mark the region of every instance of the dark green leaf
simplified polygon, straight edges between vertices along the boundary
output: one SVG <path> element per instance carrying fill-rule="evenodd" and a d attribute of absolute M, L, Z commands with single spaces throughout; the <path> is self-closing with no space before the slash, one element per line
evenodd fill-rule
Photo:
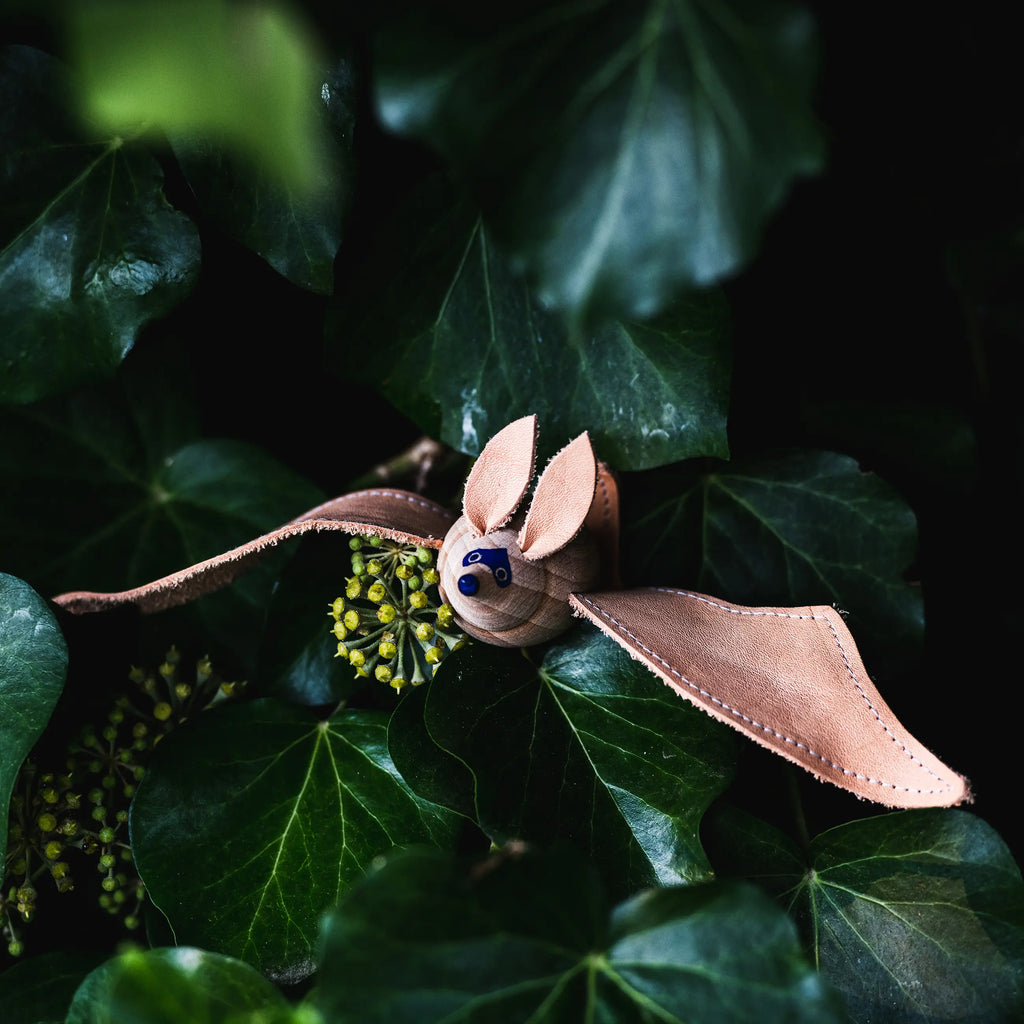
<path fill-rule="evenodd" d="M 460 451 L 477 455 L 489 438 L 514 418 L 536 412 L 540 419 L 540 458 L 554 453 L 572 437 L 587 429 L 601 458 L 617 468 L 640 469 L 698 455 L 727 455 L 725 428 L 730 366 L 726 308 L 719 293 L 711 291 L 691 294 L 651 322 L 610 322 L 585 333 L 572 329 L 558 316 L 545 310 L 494 249 L 482 227 L 448 209 L 438 217 L 400 273 L 362 314 L 352 309 L 332 333 L 363 351 L 388 351 L 387 359 L 360 361 L 351 367 L 424 429 Z"/>
<path fill-rule="evenodd" d="M 432 741 L 462 764 L 448 769 L 451 805 L 464 810 L 465 770 L 472 772 L 477 819 L 495 841 L 518 839 L 543 843 L 568 839 L 596 862 L 612 893 L 625 894 L 648 885 L 705 879 L 711 873 L 698 837 L 699 822 L 708 805 L 729 782 L 735 749 L 733 733 L 677 697 L 603 634 L 582 626 L 549 648 L 538 665 L 516 652 L 477 644 L 452 656 L 432 682 L 425 703 L 424 722 Z M 418 777 L 410 756 L 399 757 L 414 788 Z M 428 792 L 437 793 L 443 783 L 436 777 L 427 780 Z M 440 766 L 428 763 L 428 772 L 446 771 Z"/>
<path fill-rule="evenodd" d="M 915 556 L 917 534 L 914 513 L 882 479 L 862 472 L 852 458 L 829 452 L 791 452 L 701 472 L 679 467 L 651 477 L 623 479 L 623 574 L 629 583 L 688 586 L 741 604 L 775 606 L 834 603 L 849 614 L 848 624 L 874 672 L 883 661 L 890 670 L 919 656 L 923 627 L 923 606 L 920 592 L 900 576 Z"/>
<path fill-rule="evenodd" d="M 131 834 L 138 869 L 154 902 L 168 917 L 178 942 L 196 944 L 247 960 L 278 981 L 299 981 L 312 971 L 319 917 L 362 875 L 375 857 L 397 845 L 453 842 L 455 818 L 441 808 L 416 797 L 399 776 L 386 751 L 386 717 L 378 712 L 342 710 L 321 723 L 307 711 L 268 699 L 206 713 L 165 739 L 132 805 Z"/>
<path fill-rule="evenodd" d="M 68 108 L 68 92 L 58 63 L 47 55 L 21 46 L 0 50 L 0 94 L 5 97 L 0 118 L 0 380 L 0 401 L 27 402 L 113 372 L 134 343 L 142 325 L 172 309 L 191 289 L 199 267 L 199 239 L 193 223 L 169 207 L 162 193 L 162 171 L 154 159 L 118 136 L 99 143 L 84 141 L 73 122 Z"/>
<path fill-rule="evenodd" d="M 67 1024 L 231 1024 L 286 1024 L 298 1020 L 280 992 L 247 963 L 194 948 L 182 947 L 172 949 L 134 950 L 122 954 L 92 972 L 78 989 L 67 1016 Z"/>
<path fill-rule="evenodd" d="M 680 1021 L 698 1024 L 837 1022 L 836 1003 L 800 956 L 791 922 L 752 888 L 718 884 L 652 889 L 619 906 L 610 914 L 587 866 L 564 856 L 503 855 L 468 870 L 428 851 L 398 857 L 356 887 L 326 923 L 318 998 L 322 1013 L 333 1024 L 481 1022 Z"/>
<path fill-rule="evenodd" d="M 45 602 L 23 581 L 5 573 L 0 573 L 0 850 L 7 851 L 8 808 L 13 787 L 22 763 L 45 728 L 63 688 L 67 666 L 67 648 L 59 627 Z"/>
<path fill-rule="evenodd" d="M 355 83 L 350 63 L 340 62 L 321 76 L 321 120 L 332 141 L 328 161 L 330 169 L 325 186 L 310 194 L 285 187 L 275 176 L 200 137 L 173 139 L 175 153 L 207 218 L 265 259 L 274 269 L 298 286 L 323 294 L 332 292 L 334 259 L 341 241 L 344 213 L 350 197 L 353 173 L 351 153 Z"/>
<path fill-rule="evenodd" d="M 428 9 L 414 5 L 404 21 L 388 24 L 378 43 L 377 86 L 380 115 L 392 129 L 424 138 L 444 153 L 474 192 L 501 243 L 537 282 L 540 301 L 571 312 L 645 318 L 667 307 L 682 288 L 705 285 L 735 270 L 753 251 L 762 225 L 796 176 L 818 170 L 823 148 L 808 106 L 814 61 L 811 19 L 790 4 L 741 1 L 711 5 L 613 0 L 526 4 L 508 8 L 452 0 Z"/>
<path fill-rule="evenodd" d="M 139 585 L 234 547 L 284 523 L 323 500 L 322 492 L 262 451 L 241 441 L 198 440 L 199 427 L 181 365 L 152 350 L 133 353 L 115 383 L 30 406 L 8 409 L 0 417 L 4 441 L 0 457 L 6 492 L 0 512 L 0 537 L 9 539 L 0 552 L 0 561 L 49 594 L 70 590 L 117 590 Z M 266 601 L 285 549 L 240 578 L 228 591 L 205 598 L 198 606 L 205 623 L 222 635 L 253 625 L 254 609 Z"/>
<path fill-rule="evenodd" d="M 85 976 L 106 959 L 106 953 L 52 952 L 31 957 L 15 964 L 0 974 L 0 1004 L 4 1009 L 4 1024 L 64 1024 L 72 998 Z"/>
<path fill-rule="evenodd" d="M 1024 888 L 1019 869 L 1001 839 L 984 821 L 959 810 L 932 810 L 894 813 L 849 823 L 816 836 L 805 856 L 766 824 L 735 815 L 718 821 L 719 838 L 733 860 L 730 868 L 763 883 L 781 899 L 802 926 L 806 942 L 822 974 L 844 995 L 853 1021 L 877 1024 L 927 1024 L 950 1020 L 962 1024 L 1008 1024 L 1024 1016 Z"/>

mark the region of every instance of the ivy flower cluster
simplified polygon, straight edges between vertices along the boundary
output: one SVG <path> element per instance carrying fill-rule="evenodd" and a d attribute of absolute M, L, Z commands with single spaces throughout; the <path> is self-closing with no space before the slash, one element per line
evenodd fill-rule
<path fill-rule="evenodd" d="M 138 928 L 146 890 L 135 869 L 128 837 L 129 806 L 156 746 L 165 735 L 183 723 L 190 715 L 240 692 L 244 684 L 225 683 L 216 676 L 207 657 L 198 660 L 190 680 L 182 676 L 179 653 L 172 647 L 155 673 L 133 668 L 128 676 L 134 686 L 131 692 L 117 698 L 102 725 L 87 724 L 68 747 L 62 770 L 44 770 L 32 759 L 26 760 L 18 775 L 10 803 L 8 848 L 0 897 L 0 933 L 11 956 L 20 956 L 24 949 L 23 930 L 36 917 L 39 887 L 48 876 L 58 893 L 71 892 L 83 870 L 96 881 L 99 906 L 111 915 L 123 915 L 123 925 L 130 930 Z"/>
<path fill-rule="evenodd" d="M 429 548 L 386 540 L 375 536 L 363 536 L 350 539 L 352 576 L 347 578 L 344 597 L 339 596 L 330 604 L 331 632 L 338 642 L 336 656 L 347 660 L 360 676 L 371 675 L 400 692 L 408 685 L 416 686 L 431 679 L 435 668 L 449 652 L 464 645 L 466 637 L 455 628 L 452 606 L 440 601 L 438 590 L 439 575 L 435 565 L 436 553 Z"/>

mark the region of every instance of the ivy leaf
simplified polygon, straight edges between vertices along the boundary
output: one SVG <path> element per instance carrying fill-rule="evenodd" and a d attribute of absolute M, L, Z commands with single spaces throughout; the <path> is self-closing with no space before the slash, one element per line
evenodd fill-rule
<path fill-rule="evenodd" d="M 276 987 L 245 962 L 195 948 L 181 947 L 171 949 L 131 950 L 112 959 L 88 975 L 76 992 L 66 1018 L 67 1024 L 119 1024 L 128 1020 L 140 1024 L 236 1024 L 243 1021 L 258 1021 L 262 1024 L 299 1024 L 300 1019 Z"/>
<path fill-rule="evenodd" d="M 612 893 L 625 894 L 650 885 L 703 880 L 711 875 L 697 832 L 705 809 L 730 781 L 735 749 L 732 732 L 680 699 L 602 633 L 582 626 L 551 646 L 537 665 L 517 653 L 478 644 L 456 653 L 434 677 L 425 701 L 423 722 L 433 742 L 460 764 L 426 763 L 426 791 L 437 794 L 443 785 L 436 773 L 448 774 L 449 803 L 464 812 L 465 771 L 472 773 L 476 818 L 495 843 L 516 839 L 542 843 L 569 840 L 596 863 Z M 414 757 L 398 755 L 414 788 L 420 785 Z M 415 742 L 415 733 L 391 736 L 394 743 Z"/>
<path fill-rule="evenodd" d="M 399 845 L 454 842 L 454 817 L 439 807 L 416 797 L 397 773 L 386 749 L 386 716 L 379 712 L 344 710 L 321 722 L 306 710 L 266 699 L 207 712 L 165 740 L 133 803 L 131 813 L 132 844 L 140 874 L 153 901 L 167 917 L 179 943 L 198 945 L 246 960 L 280 983 L 297 982 L 311 973 L 320 917 L 367 869 L 373 858 Z"/>
<path fill-rule="evenodd" d="M 462 212 L 441 208 L 397 276 L 389 265 L 387 286 L 359 283 L 352 285 L 353 299 L 330 328 L 333 337 L 361 350 L 388 349 L 386 364 L 361 361 L 351 367 L 338 355 L 337 366 L 358 372 L 427 433 L 468 454 L 479 454 L 487 440 L 514 418 L 537 412 L 540 419 L 539 456 L 541 461 L 586 429 L 602 459 L 617 468 L 641 469 L 699 455 L 727 455 L 726 421 L 730 362 L 726 306 L 718 291 L 688 294 L 653 322 L 612 321 L 585 332 L 567 325 L 561 317 L 545 310 L 492 244 L 486 231 Z"/>
<path fill-rule="evenodd" d="M 330 169 L 322 186 L 313 192 L 290 188 L 258 165 L 238 158 L 229 150 L 201 136 L 179 136 L 172 139 L 173 150 L 206 217 L 264 259 L 268 264 L 294 284 L 320 294 L 332 293 L 334 260 L 341 243 L 344 217 L 350 199 L 354 171 L 351 147 L 354 120 L 355 80 L 350 62 L 340 61 L 321 75 L 319 114 L 327 148 L 324 158 Z"/>
<path fill-rule="evenodd" d="M 168 205 L 162 193 L 163 174 L 156 160 L 118 135 L 101 142 L 83 140 L 69 110 L 69 91 L 58 63 L 47 55 L 23 46 L 0 49 L 0 93 L 6 97 L 0 119 L 0 350 L 0 401 L 24 403 L 112 373 L 133 345 L 143 324 L 170 311 L 191 289 L 198 273 L 200 249 L 195 225 Z"/>
<path fill-rule="evenodd" d="M 0 511 L 0 536 L 18 540 L 0 549 L 0 561 L 49 594 L 72 590 L 118 590 L 139 585 L 226 550 L 278 526 L 323 500 L 321 491 L 261 450 L 240 440 L 199 440 L 199 425 L 176 353 L 153 349 L 134 353 L 116 382 L 30 406 L 8 409 L 0 417 L 4 441 L 0 459 L 6 495 Z M 282 548 L 227 590 L 199 601 L 196 612 L 216 635 L 251 644 L 253 610 L 264 605 L 285 552 Z"/>
<path fill-rule="evenodd" d="M 461 1020 L 479 1022 L 526 1020 L 540 1024 L 580 1021 L 683 1020 L 697 1024 L 839 1022 L 836 1001 L 799 954 L 794 929 L 783 913 L 750 887 L 716 883 L 646 891 L 609 911 L 588 867 L 563 855 L 497 857 L 468 869 L 428 850 L 395 858 L 355 888 L 325 924 L 318 1003 L 325 1018 L 335 1024 L 384 1022 L 406 1024 Z"/>
<path fill-rule="evenodd" d="M 916 518 L 897 493 L 879 477 L 861 472 L 854 459 L 832 452 L 794 451 L 703 471 L 678 466 L 647 478 L 623 480 L 623 571 L 631 583 L 682 585 L 747 605 L 784 606 L 833 603 L 849 613 L 848 623 L 871 667 L 885 666 L 887 671 L 912 664 L 919 656 L 925 618 L 920 590 L 901 577 L 916 554 Z"/>
<path fill-rule="evenodd" d="M 67 667 L 67 648 L 59 627 L 45 602 L 23 581 L 5 573 L 0 573 L 0 850 L 7 850 L 8 809 L 12 791 L 22 763 L 45 728 L 63 689 Z"/>
<path fill-rule="evenodd" d="M 378 106 L 384 122 L 393 130 L 423 138 L 442 152 L 473 191 L 500 243 L 536 282 L 542 303 L 575 313 L 644 318 L 665 309 L 683 288 L 707 285 L 736 270 L 753 253 L 762 226 L 796 176 L 817 171 L 823 158 L 821 140 L 809 108 L 814 62 L 812 26 L 807 13 L 786 3 L 674 4 L 612 0 L 584 4 L 532 2 L 510 9 L 451 0 L 426 10 L 416 6 L 380 34 L 376 65 Z"/>
<path fill-rule="evenodd" d="M 65 1024 L 70 1002 L 83 979 L 106 959 L 106 954 L 61 951 L 40 954 L 15 963 L 0 974 L 0 1003 L 4 1008 L 5 1024 Z"/>
<path fill-rule="evenodd" d="M 923 810 L 891 813 L 842 825 L 815 837 L 805 855 L 769 825 L 737 812 L 716 816 L 714 831 L 729 859 L 715 866 L 759 881 L 776 894 L 802 927 L 805 941 L 822 975 L 844 995 L 852 1020 L 878 1024 L 926 1024 L 954 1020 L 961 1024 L 1008 1024 L 1024 1015 L 1024 889 L 1019 868 L 997 833 L 981 819 L 958 810 Z"/>

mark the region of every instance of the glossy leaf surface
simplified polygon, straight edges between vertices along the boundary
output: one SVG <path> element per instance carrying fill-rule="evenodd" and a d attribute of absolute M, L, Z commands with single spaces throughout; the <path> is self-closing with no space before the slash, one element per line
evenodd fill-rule
<path fill-rule="evenodd" d="M 379 111 L 389 128 L 425 139 L 445 154 L 481 204 L 501 244 L 531 275 L 543 303 L 577 314 L 647 317 L 666 308 L 682 288 L 708 284 L 735 270 L 752 253 L 761 227 L 795 176 L 818 170 L 823 148 L 808 105 L 815 54 L 808 14 L 788 4 L 736 1 L 711 7 L 688 2 L 601 0 L 585 3 L 530 3 L 509 9 L 451 1 L 426 11 L 419 7 L 383 30 L 378 48 L 377 85 Z"/>
<path fill-rule="evenodd" d="M 23 581 L 5 573 L 0 573 L 0 850 L 7 850 L 8 808 L 13 787 L 22 763 L 44 730 L 63 688 L 67 667 L 67 647 L 54 617 L 44 600 Z"/>
<path fill-rule="evenodd" d="M 472 775 L 473 814 L 493 841 L 571 842 L 597 864 L 611 892 L 622 895 L 649 885 L 706 879 L 711 871 L 697 834 L 704 810 L 730 780 L 735 747 L 732 732 L 683 701 L 609 639 L 590 627 L 579 627 L 547 649 L 539 663 L 479 643 L 455 654 L 435 676 L 425 699 L 422 720 L 428 735 L 455 763 L 425 759 L 422 784 L 436 800 L 447 786 L 449 804 L 468 814 L 466 770 Z M 395 721 L 389 738 L 397 760 L 414 788 L 418 787 L 421 735 L 409 721 Z"/>
<path fill-rule="evenodd" d="M 821 973 L 843 994 L 853 1021 L 877 1024 L 929 1024 L 940 1021 L 993 1024 L 1019 1020 L 1024 1010 L 1024 889 L 1019 868 L 996 832 L 980 819 L 956 809 L 891 813 L 842 825 L 815 837 L 806 856 L 766 823 L 735 814 L 716 830 L 731 863 L 718 865 L 762 883 L 780 899 L 801 926 L 805 941 Z"/>
<path fill-rule="evenodd" d="M 689 457 L 727 454 L 726 421 L 729 381 L 728 317 L 723 298 L 716 291 L 694 292 L 652 321 L 612 321 L 589 330 L 570 328 L 561 317 L 544 309 L 532 291 L 516 276 L 480 224 L 451 209 L 438 211 L 397 273 L 391 265 L 370 309 L 359 305 L 366 284 L 360 286 L 332 333 L 352 349 L 386 346 L 391 354 L 384 365 L 360 361 L 352 367 L 427 432 L 466 453 L 477 455 L 490 437 L 514 418 L 536 412 L 540 419 L 539 456 L 542 462 L 576 435 L 587 429 L 600 457 L 616 468 L 641 469 Z M 339 370 L 349 366 L 339 354 Z"/>
<path fill-rule="evenodd" d="M 90 974 L 76 992 L 67 1016 L 67 1024 L 182 1024 L 239 1024 L 246 1022 L 265 1024 L 286 1024 L 296 1020 L 288 1004 L 277 988 L 246 963 L 195 948 L 181 947 L 172 949 L 132 950 L 113 958 Z"/>
<path fill-rule="evenodd" d="M 156 905 L 167 916 L 178 942 L 194 944 L 246 960 L 280 982 L 299 981 L 311 972 L 320 916 L 366 871 L 373 858 L 397 846 L 421 843 L 447 845 L 454 840 L 453 815 L 415 796 L 399 776 L 386 751 L 386 718 L 379 712 L 343 710 L 322 723 L 307 711 L 270 700 L 260 700 L 204 714 L 166 739 L 132 806 L 131 833 L 138 869 Z"/>
<path fill-rule="evenodd" d="M 915 515 L 895 491 L 879 477 L 862 472 L 854 459 L 837 453 L 808 451 L 784 453 L 704 471 L 681 467 L 623 482 L 623 573 L 627 584 L 682 585 L 742 604 L 772 606 L 833 603 L 850 614 L 847 621 L 874 672 L 881 661 L 890 666 L 912 663 L 919 654 L 924 622 L 921 593 L 901 576 L 915 556 L 917 536 Z"/>
<path fill-rule="evenodd" d="M 162 171 L 153 156 L 119 137 L 85 140 L 72 117 L 69 91 L 60 65 L 50 56 L 23 46 L 0 49 L 0 91 L 5 97 L 0 122 L 0 348 L 0 402 L 28 402 L 88 380 L 110 375 L 128 352 L 145 322 L 165 314 L 189 293 L 198 272 L 200 252 L 196 226 L 164 200 Z"/>
<path fill-rule="evenodd" d="M 686 1021 L 695 1024 L 838 1022 L 835 1002 L 799 954 L 794 930 L 784 914 L 750 888 L 717 883 L 650 890 L 610 910 L 586 865 L 564 856 L 497 856 L 470 869 L 427 851 L 397 858 L 364 881 L 326 922 L 318 1003 L 326 1019 L 336 1024 L 384 1021 L 397 1024 L 450 1021 L 489 1022 L 528 1020 L 541 1024 L 582 1021 Z"/>

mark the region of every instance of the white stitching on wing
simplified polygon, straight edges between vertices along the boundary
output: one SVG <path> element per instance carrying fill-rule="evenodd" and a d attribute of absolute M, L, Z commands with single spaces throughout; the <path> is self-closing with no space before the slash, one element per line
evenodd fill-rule
<path fill-rule="evenodd" d="M 822 620 L 826 622 L 840 651 L 846 670 L 858 692 L 874 715 L 876 720 L 892 741 L 903 750 L 906 755 L 927 773 L 944 785 L 942 789 L 923 789 L 903 786 L 870 777 L 844 767 L 792 737 L 787 736 L 756 720 L 721 700 L 688 679 L 659 655 L 646 646 L 620 622 L 584 594 L 574 595 L 594 609 L 599 615 L 611 623 L 650 657 L 688 687 L 714 704 L 758 729 L 804 751 L 810 756 L 845 774 L 873 784 L 904 791 L 925 794 L 950 792 L 953 786 L 922 763 L 888 728 L 857 680 L 834 625 L 827 616 L 753 609 L 734 608 L 717 602 L 703 595 L 669 588 L 651 588 L 657 591 L 691 598 L 732 614 Z"/>

